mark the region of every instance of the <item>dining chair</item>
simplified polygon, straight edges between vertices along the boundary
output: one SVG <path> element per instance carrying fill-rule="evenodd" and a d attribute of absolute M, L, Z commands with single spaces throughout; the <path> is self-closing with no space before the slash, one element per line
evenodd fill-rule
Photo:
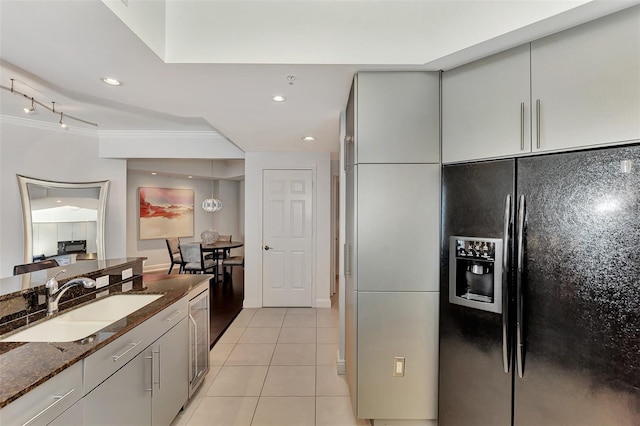
<path fill-rule="evenodd" d="M 165 240 L 169 254 L 171 263 L 169 269 L 168 274 L 171 274 L 174 265 L 179 265 L 179 273 L 182 273 L 184 265 L 182 259 L 179 246 L 180 246 L 179 238 L 169 238 Z"/>
<path fill-rule="evenodd" d="M 216 275 L 216 261 L 204 258 L 202 250 L 202 243 L 183 243 L 179 245 L 180 254 L 184 264 L 182 269 L 186 273 L 205 273 L 209 270 Z"/>
<path fill-rule="evenodd" d="M 13 276 L 17 275 L 27 273 L 59 266 L 58 262 L 54 259 L 46 259 L 48 260 L 43 260 L 39 262 L 29 263 L 27 264 L 15 265 L 13 269 Z"/>
<path fill-rule="evenodd" d="M 236 256 L 226 257 L 222 262 L 223 272 L 223 280 L 226 280 L 226 275 L 224 274 L 225 268 L 229 267 L 229 275 L 232 279 L 233 267 L 244 267 L 244 256 L 240 255 Z"/>
<path fill-rule="evenodd" d="M 205 257 L 206 259 L 221 260 L 229 256 L 230 250 L 231 249 L 223 249 L 219 250 L 216 250 L 215 252 L 207 254 Z M 231 242 L 231 235 L 219 235 L 219 236 L 216 242 Z"/>

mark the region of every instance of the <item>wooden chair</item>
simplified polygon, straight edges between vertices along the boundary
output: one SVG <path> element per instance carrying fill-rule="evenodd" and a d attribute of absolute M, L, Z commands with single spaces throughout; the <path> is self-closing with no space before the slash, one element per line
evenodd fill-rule
<path fill-rule="evenodd" d="M 15 265 L 13 269 L 13 276 L 17 275 L 27 273 L 59 266 L 58 262 L 54 259 L 43 260 L 43 261 L 19 265 Z"/>
<path fill-rule="evenodd" d="M 201 243 L 184 243 L 179 245 L 179 249 L 183 263 L 184 261 L 183 270 L 186 273 L 205 273 L 209 270 L 216 275 L 216 261 L 209 259 L 205 259 L 203 255 Z"/>
<path fill-rule="evenodd" d="M 179 238 L 170 238 L 165 240 L 169 254 L 171 263 L 170 268 L 167 274 L 171 274 L 174 265 L 179 265 L 179 273 L 183 272 L 184 263 L 183 263 L 179 247 L 180 243 Z"/>

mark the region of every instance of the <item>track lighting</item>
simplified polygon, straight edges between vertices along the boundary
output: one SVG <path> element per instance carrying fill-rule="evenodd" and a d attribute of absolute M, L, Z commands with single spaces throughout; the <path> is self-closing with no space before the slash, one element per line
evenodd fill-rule
<path fill-rule="evenodd" d="M 19 95 L 31 101 L 30 107 L 23 108 L 25 113 L 30 114 L 37 112 L 35 106 L 36 104 L 45 109 L 55 114 L 60 114 L 60 119 L 58 123 L 62 128 L 67 128 L 67 124 L 63 120 L 74 120 L 89 125 L 97 127 L 98 124 L 70 115 L 66 115 L 61 111 L 56 111 L 55 102 L 51 101 L 51 108 L 45 103 L 39 101 L 33 97 L 19 91 L 15 89 L 16 79 L 10 79 L 11 83 L 10 87 L 0 84 L 0 89 L 7 90 L 14 94 Z"/>
<path fill-rule="evenodd" d="M 35 113 L 35 106 L 34 99 L 32 96 L 31 101 L 31 105 L 32 106 L 23 108 L 23 109 L 26 114 Z"/>

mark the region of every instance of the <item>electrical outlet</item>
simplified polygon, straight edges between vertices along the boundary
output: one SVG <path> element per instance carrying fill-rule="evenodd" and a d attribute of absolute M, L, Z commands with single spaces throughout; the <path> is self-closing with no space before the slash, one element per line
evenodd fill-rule
<path fill-rule="evenodd" d="M 134 275 L 133 274 L 132 268 L 128 268 L 123 270 L 121 275 L 123 280 L 130 278 Z"/>
<path fill-rule="evenodd" d="M 394 357 L 394 365 L 393 376 L 396 377 L 402 377 L 404 376 L 405 368 L 405 357 Z"/>
<path fill-rule="evenodd" d="M 105 276 L 98 277 L 96 280 L 96 289 L 101 288 L 106 286 L 109 285 L 109 275 L 105 275 Z"/>

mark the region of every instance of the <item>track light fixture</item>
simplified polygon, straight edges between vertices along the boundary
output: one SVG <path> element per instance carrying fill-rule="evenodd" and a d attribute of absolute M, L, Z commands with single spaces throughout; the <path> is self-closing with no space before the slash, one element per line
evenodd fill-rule
<path fill-rule="evenodd" d="M 31 105 L 30 107 L 26 107 L 23 109 L 26 114 L 35 113 L 35 106 L 34 99 L 32 96 L 31 101 Z"/>
<path fill-rule="evenodd" d="M 30 107 L 23 108 L 24 112 L 28 114 L 36 112 L 35 104 L 36 104 L 43 108 L 52 112 L 52 113 L 61 115 L 58 124 L 63 128 L 67 128 L 67 124 L 63 120 L 72 120 L 93 126 L 98 127 L 98 124 L 70 115 L 66 115 L 61 111 L 56 111 L 55 106 L 55 102 L 51 101 L 51 107 L 44 103 L 39 101 L 33 97 L 19 91 L 15 89 L 15 79 L 11 79 L 11 83 L 10 87 L 0 84 L 0 89 L 8 90 L 12 93 L 22 96 L 31 102 Z"/>

